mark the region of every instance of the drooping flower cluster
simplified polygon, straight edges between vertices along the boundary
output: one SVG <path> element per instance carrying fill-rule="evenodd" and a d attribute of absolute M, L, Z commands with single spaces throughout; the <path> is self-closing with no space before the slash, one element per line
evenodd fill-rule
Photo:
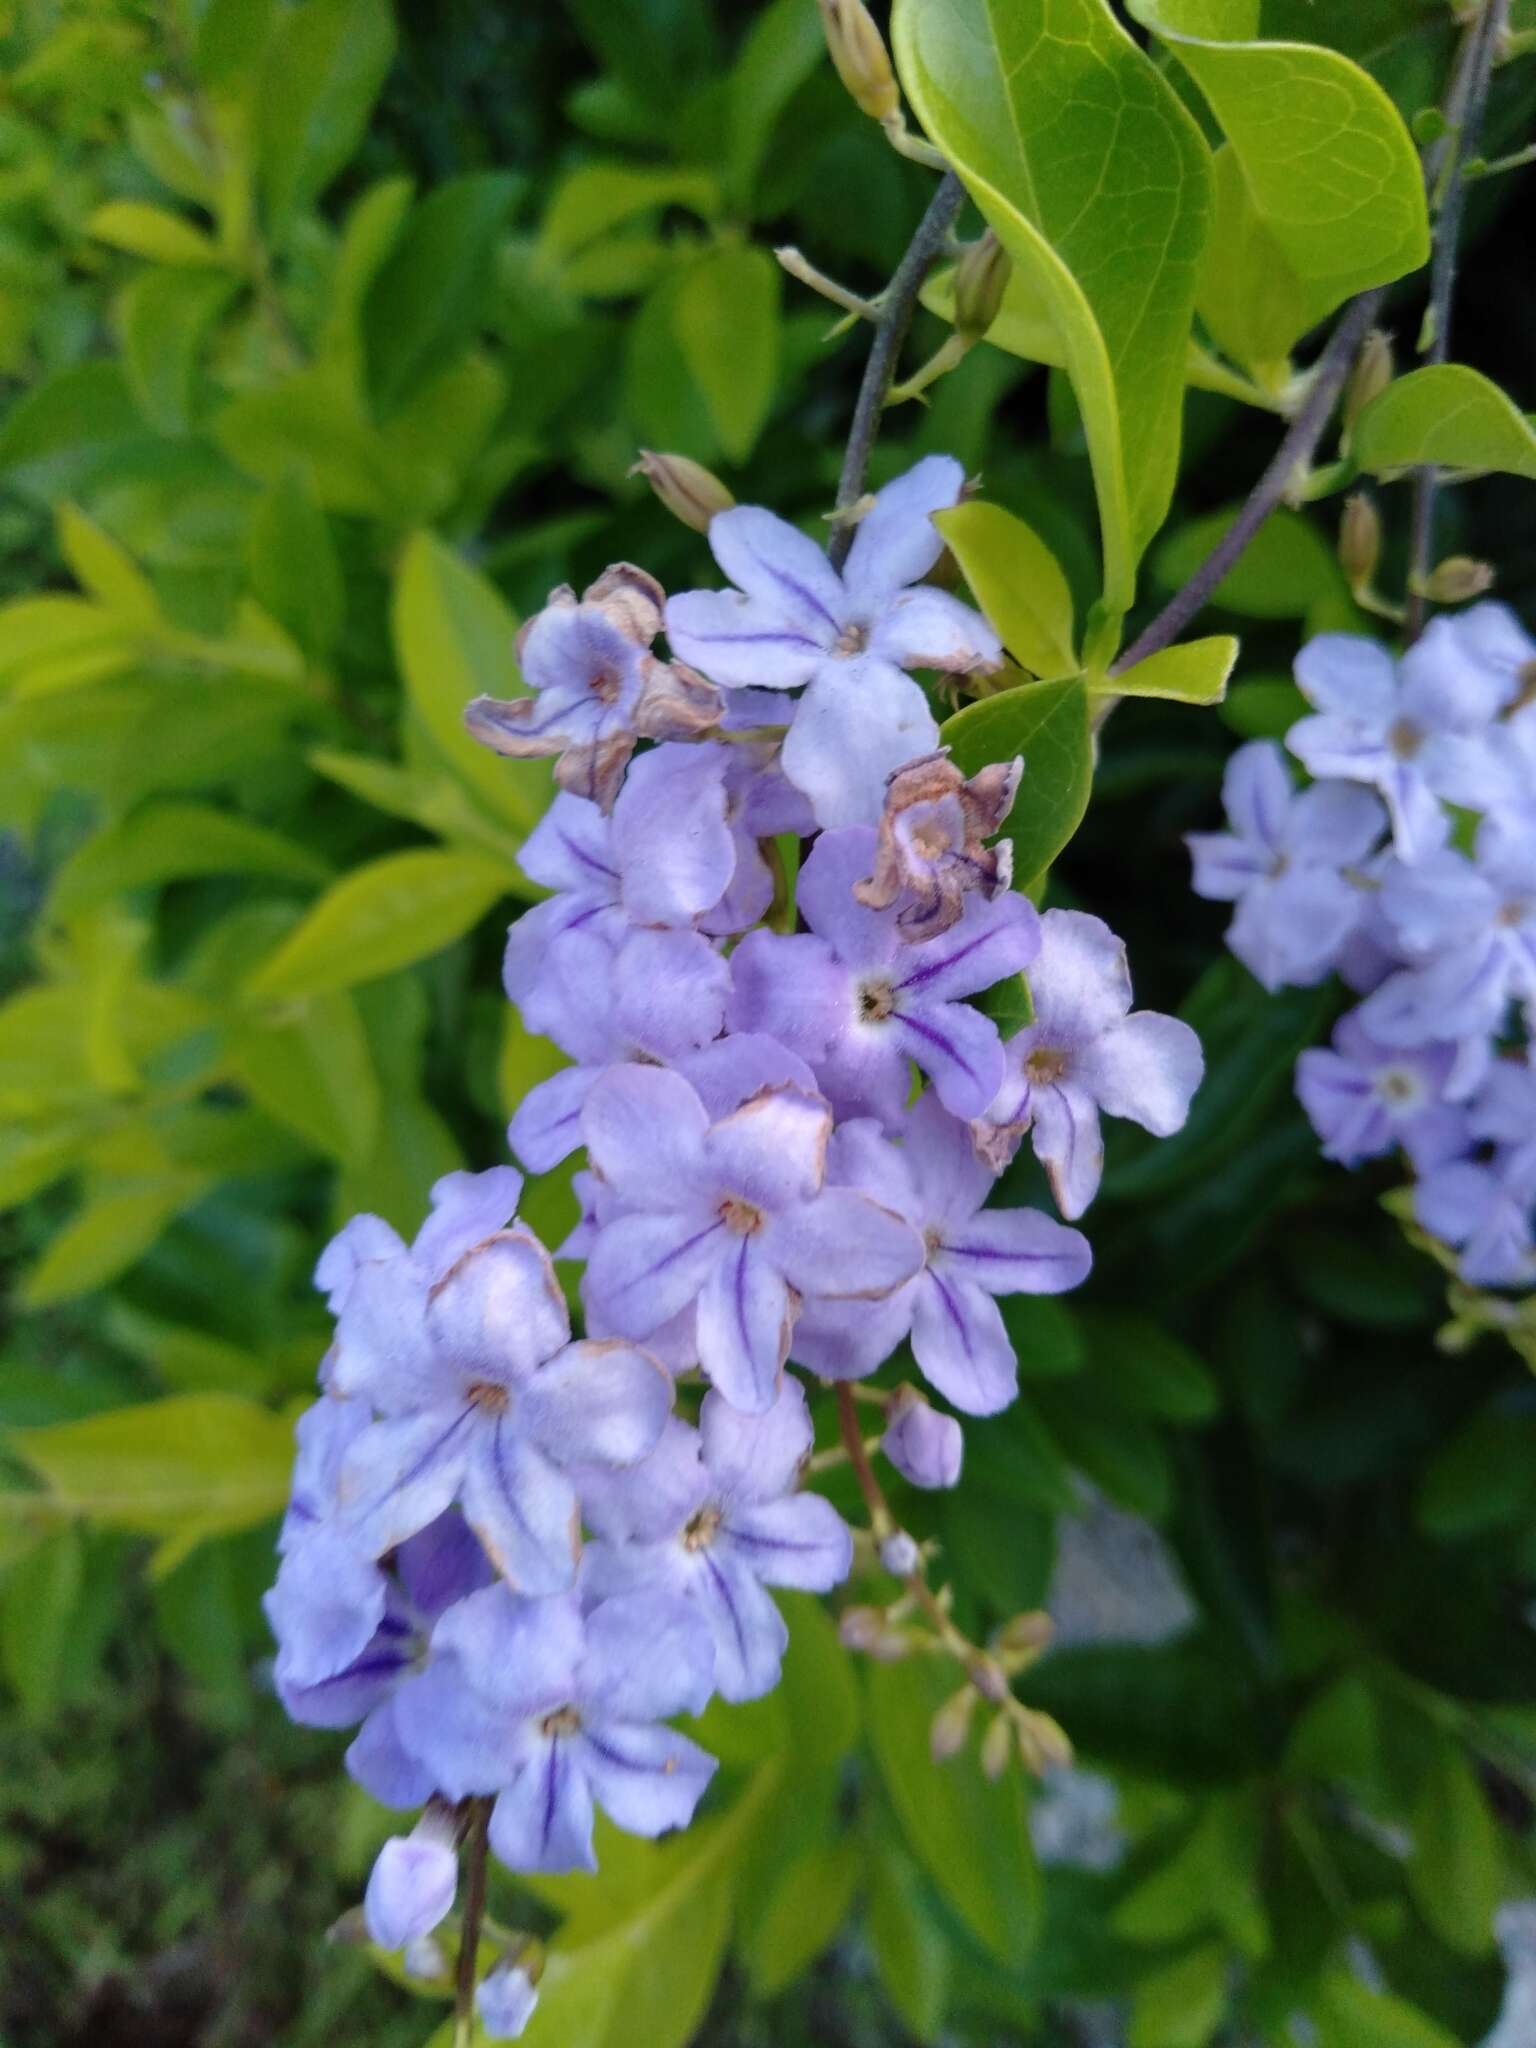
<path fill-rule="evenodd" d="M 1461 1277 L 1477 1286 L 1522 1288 L 1536 1284 L 1536 1078 L 1531 1048 L 1536 1026 L 1536 647 L 1506 608 L 1489 603 L 1435 621 L 1399 662 L 1367 638 L 1322 634 L 1301 650 L 1295 675 L 1314 711 L 1287 734 L 1288 749 L 1316 780 L 1299 791 L 1276 743 L 1250 743 L 1231 758 L 1224 788 L 1230 832 L 1190 837 L 1196 891 L 1237 905 L 1227 942 L 1266 987 L 1315 984 L 1336 970 L 1363 1000 L 1338 1023 L 1331 1047 L 1306 1051 L 1297 1065 L 1297 1091 L 1329 1157 L 1351 1166 L 1399 1149 L 1416 1176 L 1412 1206 L 1419 1225 L 1458 1253 Z"/>
<path fill-rule="evenodd" d="M 422 1940 L 452 1910 L 455 1813 L 489 1799 L 491 1848 L 520 1872 L 592 1868 L 594 1810 L 644 1836 L 687 1823 L 715 1766 L 669 1719 L 774 1687 L 788 1637 L 771 1589 L 831 1590 L 851 1569 L 852 1534 L 827 1499 L 803 1486 L 814 1430 L 798 1366 L 826 1381 L 869 1377 L 906 1343 L 929 1386 L 962 1416 L 990 1416 L 1014 1398 L 1018 1368 L 997 1297 L 1072 1289 L 1091 1265 L 1078 1219 L 1099 1184 L 1101 1111 L 1168 1133 L 1182 1122 L 1202 1066 L 1195 1034 L 1174 1019 L 1132 1012 L 1124 950 L 1096 917 L 1035 907 L 1012 888 L 1004 826 L 1028 763 L 999 763 L 968 782 L 943 751 L 915 666 L 973 670 L 997 664 L 997 636 L 962 602 L 921 582 L 942 548 L 930 515 L 960 495 L 959 465 L 930 457 L 875 498 L 840 575 L 809 540 L 764 510 L 737 507 L 714 517 L 710 545 L 737 589 L 672 598 L 664 614 L 676 665 L 650 652 L 662 604 L 639 570 L 612 570 L 579 601 L 561 591 L 524 632 L 530 698 L 472 707 L 471 725 L 505 752 L 559 752 L 560 792 L 521 855 L 528 875 L 552 893 L 513 925 L 504 962 L 507 995 L 571 1062 L 526 1095 L 508 1135 L 525 1168 L 545 1173 L 584 1149 L 581 1221 L 555 1257 L 583 1263 L 579 1339 L 549 1255 L 516 1216 L 522 1175 L 508 1166 L 446 1176 L 410 1246 L 376 1217 L 355 1218 L 327 1250 L 316 1273 L 337 1320 L 320 1399 L 306 1416 L 271 1613 L 278 1688 L 296 1719 L 357 1729 L 348 1767 L 385 1804 L 428 1811 L 381 1855 L 365 1904 L 373 1938 L 395 1948 Z M 913 1485 L 952 1486 L 963 1457 L 960 1422 L 908 1384 L 884 1392 L 884 1454 Z M 1063 1218 L 988 1199 L 1026 1135 L 1047 1166 Z M 971 998 L 1024 974 L 1034 1021 L 1008 1040 Z M 488 2029 L 528 2008 L 503 1966 L 481 2016 Z"/>

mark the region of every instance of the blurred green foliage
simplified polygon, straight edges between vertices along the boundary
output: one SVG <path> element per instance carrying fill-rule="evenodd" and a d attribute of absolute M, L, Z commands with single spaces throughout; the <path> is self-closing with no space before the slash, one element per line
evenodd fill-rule
<path fill-rule="evenodd" d="M 685 586 L 706 559 L 628 469 L 643 444 L 719 468 L 738 495 L 810 519 L 830 501 L 860 357 L 769 252 L 788 240 L 860 290 L 897 261 L 928 189 L 854 111 L 826 63 L 811 0 L 574 0 L 562 12 L 485 0 L 22 0 L 0 13 L 0 1202 L 15 1289 L 0 1390 L 0 2036 L 9 2046 L 440 2040 L 441 2008 L 397 1993 L 322 1930 L 354 1897 L 387 1821 L 340 1777 L 333 1739 L 287 1728 L 262 1688 L 258 1603 L 290 1447 L 327 1329 L 307 1285 L 330 1230 L 368 1207 L 409 1228 L 440 1172 L 502 1156 L 501 1126 L 557 1056 L 523 1035 L 498 987 L 499 941 L 530 889 L 514 863 L 549 790 L 546 770 L 485 756 L 463 736 L 462 703 L 518 689 L 516 620 L 559 582 L 632 558 Z M 941 1769 L 926 1758 L 937 1666 L 854 1667 L 819 1609 L 796 1601 L 787 1682 L 749 1708 L 711 1711 L 703 1736 L 725 1763 L 705 1818 L 687 1837 L 643 1845 L 610 1835 L 599 1879 L 497 1882 L 504 1920 L 561 1930 L 529 2040 L 564 2047 L 1085 2039 L 1083 2010 L 1117 2000 L 1131 2047 L 1447 2048 L 1490 2024 L 1501 1984 L 1492 1915 L 1536 1882 L 1536 1402 L 1515 1354 L 1498 1342 L 1437 1354 L 1440 1280 L 1381 1212 L 1373 1175 L 1321 1163 L 1289 1090 L 1295 1052 L 1325 1025 L 1328 991 L 1266 997 L 1219 949 L 1219 919 L 1190 897 L 1179 834 L 1211 816 L 1232 735 L 1275 732 L 1295 713 L 1285 676 L 1298 634 L 1360 622 L 1333 553 L 1330 508 L 1286 512 L 1219 589 L 1209 633 L 1129 680 L 1093 779 L 1094 805 L 1050 880 L 1128 940 L 1140 997 L 1201 1029 L 1210 1073 L 1188 1127 L 1158 1145 L 1119 1131 L 1095 1215 L 1096 1277 L 1081 1301 L 1010 1304 L 1026 1395 L 971 1435 L 957 1494 L 901 1501 L 916 1533 L 939 1541 L 975 1631 L 1040 1602 L 1083 1528 L 1079 1480 L 1156 1531 L 1191 1618 L 1168 1642 L 1148 1620 L 1146 1561 L 1094 1553 L 1100 1605 L 1117 1612 L 1046 1658 L 1025 1683 L 1114 1781 L 1126 1853 L 1041 1870 L 1017 1768 L 984 1781 L 974 1749 Z M 954 451 L 1007 510 L 952 515 L 963 570 L 1016 606 L 1011 649 L 1053 682 L 1029 702 L 1036 746 L 1061 745 L 1053 811 L 1020 811 L 1020 876 L 1040 874 L 1089 796 L 1082 659 L 1101 670 L 1144 545 L 1142 606 L 1175 587 L 1271 451 L 1293 343 L 1350 290 L 1421 256 L 1412 220 L 1289 224 L 1275 198 L 1317 166 L 1289 135 L 1256 157 L 1181 4 L 1132 11 L 1184 41 L 1133 92 L 1176 108 L 1170 165 L 1232 118 L 1212 202 L 1219 249 L 1177 288 L 1212 350 L 1085 376 L 1095 333 L 1127 318 L 1109 287 L 1043 347 L 1028 307 L 893 417 L 879 475 L 929 449 Z M 1333 38 L 1307 61 L 1391 150 L 1407 117 L 1440 95 L 1453 25 L 1441 0 L 1265 0 L 1267 34 Z M 1518 231 L 1491 179 L 1476 195 L 1461 330 L 1466 354 L 1519 394 L 1536 316 Z M 1455 543 L 1498 562 L 1517 603 L 1536 581 L 1536 528 L 1518 482 L 1457 494 Z M 1406 377 L 1358 440 L 1382 471 L 1422 453 L 1448 408 Z M 1478 396 L 1486 461 L 1529 472 L 1529 430 L 1494 389 Z M 1530 118 L 1533 66 L 1500 74 L 1487 151 L 1513 146 Z M 1081 260 L 1070 191 L 1033 224 L 1040 277 Z M 547 1237 L 574 1213 L 566 1177 L 540 1182 L 525 1212 Z M 985 703 L 949 737 L 991 758 Z"/>

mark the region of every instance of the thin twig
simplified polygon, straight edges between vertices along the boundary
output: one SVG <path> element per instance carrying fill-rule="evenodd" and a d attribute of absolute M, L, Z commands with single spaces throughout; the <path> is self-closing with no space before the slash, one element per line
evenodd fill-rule
<path fill-rule="evenodd" d="M 1488 0 L 1468 32 L 1447 103 L 1448 134 L 1425 165 L 1432 193 L 1442 193 L 1435 223 L 1431 263 L 1426 362 L 1433 366 L 1447 362 L 1466 185 L 1462 166 L 1475 153 L 1487 102 L 1491 75 L 1508 20 L 1509 0 Z M 1423 629 L 1427 610 L 1423 586 L 1432 566 L 1438 474 L 1433 465 L 1422 465 L 1413 474 L 1406 637 L 1410 645 Z"/>
<path fill-rule="evenodd" d="M 482 1797 L 471 1800 L 466 1839 L 466 1882 L 456 1974 L 454 2048 L 469 2048 L 472 2039 L 479 1942 L 485 1910 L 490 1800 Z"/>
<path fill-rule="evenodd" d="M 900 351 L 912 319 L 922 282 L 939 254 L 965 194 L 959 178 L 950 170 L 941 180 L 887 289 L 880 295 L 878 319 L 856 404 L 836 498 L 836 510 L 846 513 L 863 496 L 869 460 Z M 834 567 L 840 567 L 852 543 L 854 527 L 848 520 L 839 520 L 833 528 L 828 551 Z"/>
<path fill-rule="evenodd" d="M 1351 301 L 1313 371 L 1307 395 L 1276 452 L 1226 533 L 1181 589 L 1113 664 L 1110 673 L 1119 674 L 1174 642 L 1209 598 L 1314 454 L 1359 349 L 1374 322 L 1385 291 L 1376 287 Z"/>

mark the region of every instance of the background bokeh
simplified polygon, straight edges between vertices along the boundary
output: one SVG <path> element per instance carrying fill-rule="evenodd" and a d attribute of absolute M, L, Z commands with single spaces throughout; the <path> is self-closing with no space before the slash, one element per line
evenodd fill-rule
<path fill-rule="evenodd" d="M 458 725 L 468 695 L 515 688 L 512 631 L 553 585 L 632 558 L 676 589 L 711 577 L 706 551 L 628 472 L 639 446 L 683 451 L 717 468 L 738 496 L 811 521 L 830 501 L 863 349 L 770 255 L 785 240 L 861 290 L 877 289 L 903 249 L 932 177 L 894 156 L 837 85 L 810 0 L 572 0 L 562 9 L 473 0 L 15 0 L 0 16 L 0 1235 L 9 1286 L 0 1403 L 0 2041 L 8 2048 L 354 2043 L 415 2048 L 441 2017 L 323 1932 L 355 1899 L 387 1820 L 341 1777 L 338 1739 L 289 1727 L 265 1687 L 261 1610 L 296 1405 L 327 1339 L 308 1275 L 328 1234 L 363 1207 L 413 1228 L 437 1173 L 501 1158 L 510 1106 L 559 1056 L 522 1035 L 499 990 L 500 936 L 529 893 L 514 853 L 549 792 L 546 770 L 482 757 Z M 1205 1038 L 1210 1076 L 1186 1132 L 1159 1147 L 1121 1129 L 1093 1223 L 1096 1275 L 1073 1303 L 1013 1303 L 1026 1398 L 971 1438 L 960 1492 L 906 1507 L 937 1538 L 978 1629 L 1051 1597 L 1064 1639 L 1029 1681 L 1094 1773 L 1053 1788 L 1028 1830 L 1023 1787 L 927 1764 L 923 1683 L 856 1675 L 805 1612 L 788 1699 L 711 1728 L 763 1809 L 689 1863 L 615 1859 L 583 1900 L 558 1883 L 497 1910 L 623 1928 L 669 1885 L 676 1910 L 636 1936 L 661 1989 L 606 2041 L 799 2044 L 1274 2041 L 1305 2001 L 1324 2048 L 1446 2048 L 1490 2027 L 1505 1983 L 1493 1908 L 1536 1882 L 1531 1829 L 1536 1782 L 1536 1406 L 1526 1365 L 1497 1337 L 1443 1351 L 1443 1276 L 1378 1206 L 1390 1174 L 1329 1169 L 1289 1092 L 1290 1065 L 1335 1005 L 1329 989 L 1266 996 L 1220 949 L 1221 911 L 1190 896 L 1181 832 L 1212 826 L 1225 753 L 1294 714 L 1288 661 L 1306 629 L 1359 624 L 1333 553 L 1336 503 L 1274 519 L 1209 614 L 1245 639 L 1238 683 L 1221 713 L 1131 701 L 1107 727 L 1092 808 L 1052 887 L 1126 936 L 1141 1002 L 1186 1013 Z M 1057 552 L 1085 610 L 1096 579 L 1091 482 L 1071 393 L 1058 375 L 983 345 L 881 440 L 877 481 L 923 450 L 951 450 Z M 1531 404 L 1536 325 L 1527 182 L 1513 175 L 1475 189 L 1454 350 Z M 1181 580 L 1274 447 L 1273 417 L 1193 391 L 1176 512 L 1145 576 L 1147 607 Z M 1269 1 L 1265 32 L 1336 38 L 1411 114 L 1439 97 L 1455 29 L 1443 0 Z M 1529 622 L 1536 593 L 1536 500 L 1519 480 L 1489 479 L 1443 498 L 1444 547 L 1487 558 Z M 1529 135 L 1536 65 L 1499 76 L 1486 153 Z M 527 1213 L 553 1242 L 575 1209 L 561 1174 L 535 1185 Z M 1383 489 L 1388 586 L 1401 579 L 1406 491 Z M 1423 309 L 1417 282 L 1387 312 L 1406 359 Z"/>

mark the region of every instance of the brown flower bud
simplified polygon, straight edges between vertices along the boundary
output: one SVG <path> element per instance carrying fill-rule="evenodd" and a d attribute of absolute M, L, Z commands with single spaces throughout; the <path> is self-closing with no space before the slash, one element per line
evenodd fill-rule
<path fill-rule="evenodd" d="M 1379 561 L 1382 537 L 1381 521 L 1371 500 L 1360 492 L 1346 498 L 1341 517 L 1338 542 L 1338 556 L 1350 589 L 1357 593 L 1371 588 Z"/>
<path fill-rule="evenodd" d="M 1011 259 L 990 227 L 979 240 L 966 246 L 954 272 L 954 323 L 957 332 L 969 343 L 982 339 L 999 313 L 1012 266 Z"/>
<path fill-rule="evenodd" d="M 1452 556 L 1442 560 L 1422 582 L 1422 594 L 1435 604 L 1452 605 L 1466 602 L 1485 593 L 1493 585 L 1494 573 L 1491 565 L 1465 556 Z"/>
<path fill-rule="evenodd" d="M 683 455 L 641 450 L 629 473 L 643 475 L 664 507 L 684 524 L 701 533 L 707 532 L 714 515 L 735 505 L 734 496 L 720 479 L 698 462 Z"/>
<path fill-rule="evenodd" d="M 980 1757 L 982 1771 L 990 1782 L 1000 1779 L 1007 1767 L 1013 1749 L 1013 1726 L 1006 1712 L 999 1712 L 992 1721 L 983 1738 Z"/>
<path fill-rule="evenodd" d="M 951 1696 L 934 1715 L 930 1730 L 930 1755 L 936 1764 L 947 1762 L 964 1749 L 978 1695 L 968 1683 Z"/>
<path fill-rule="evenodd" d="M 885 43 L 863 0 L 818 0 L 829 52 L 842 83 L 863 113 L 882 123 L 896 114 L 899 108 L 899 92 Z"/>
<path fill-rule="evenodd" d="M 1394 358 L 1390 338 L 1382 329 L 1371 329 L 1357 356 L 1346 386 L 1342 407 L 1343 423 L 1347 434 L 1364 407 L 1387 387 L 1394 377 Z"/>
<path fill-rule="evenodd" d="M 1032 1610 L 1015 1615 L 993 1637 L 993 1646 L 1001 1655 L 1043 1649 L 1050 1641 L 1054 1632 L 1054 1624 L 1050 1616 L 1042 1610 Z"/>

